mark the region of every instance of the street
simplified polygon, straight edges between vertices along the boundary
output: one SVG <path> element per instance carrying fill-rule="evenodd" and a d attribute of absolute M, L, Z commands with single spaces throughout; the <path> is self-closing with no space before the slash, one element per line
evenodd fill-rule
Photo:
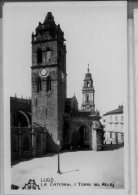
<path fill-rule="evenodd" d="M 29 179 L 34 179 L 41 189 L 45 189 L 46 186 L 51 188 L 67 186 L 69 188 L 70 186 L 77 187 L 84 187 L 84 186 L 96 188 L 124 188 L 124 159 L 123 161 L 124 155 L 124 148 L 118 148 L 118 149 L 106 151 L 100 151 L 98 152 L 90 150 L 88 151 L 78 151 L 66 152 L 60 153 L 60 170 L 62 174 L 57 173 L 58 166 L 57 162 L 58 162 L 57 154 L 47 154 L 46 156 L 20 162 L 12 166 L 12 184 L 19 186 L 20 189 L 27 183 Z"/>

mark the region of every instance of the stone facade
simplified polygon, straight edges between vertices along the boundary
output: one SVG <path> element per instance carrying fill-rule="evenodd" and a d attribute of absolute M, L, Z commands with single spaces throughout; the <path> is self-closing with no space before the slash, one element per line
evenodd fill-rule
<path fill-rule="evenodd" d="M 10 107 L 11 123 L 11 127 L 15 127 L 19 126 L 26 127 L 30 127 L 31 125 L 31 99 L 17 98 L 16 96 L 14 97 L 10 97 Z"/>
<path fill-rule="evenodd" d="M 66 97 L 66 47 L 64 43 L 65 39 L 64 38 L 64 34 L 60 28 L 60 25 L 56 25 L 54 21 L 54 17 L 53 17 L 51 12 L 49 12 L 46 17 L 43 24 L 39 23 L 38 27 L 36 28 L 36 32 L 32 36 L 32 95 L 32 126 L 36 126 L 37 124 L 43 127 L 46 127 L 50 139 L 53 140 L 53 145 L 51 141 L 47 146 L 47 150 L 54 151 L 58 140 L 60 140 L 63 146 L 63 121 L 64 109 L 65 105 L 64 104 Z"/>
<path fill-rule="evenodd" d="M 87 149 L 94 150 L 98 151 L 103 149 L 103 131 L 101 123 L 99 122 L 100 118 L 99 114 L 94 111 L 84 111 L 74 110 L 74 111 L 68 114 L 65 119 L 65 130 L 66 134 L 65 139 L 66 137 L 65 144 L 65 148 L 83 149 Z"/>
<path fill-rule="evenodd" d="M 30 158 L 31 158 L 42 155 L 46 153 L 46 133 L 45 129 L 39 127 L 35 128 L 27 127 L 12 127 L 11 130 L 11 160 L 17 159 Z"/>

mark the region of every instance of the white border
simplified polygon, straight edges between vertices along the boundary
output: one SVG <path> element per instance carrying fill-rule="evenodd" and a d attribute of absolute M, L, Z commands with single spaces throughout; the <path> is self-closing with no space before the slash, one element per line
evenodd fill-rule
<path fill-rule="evenodd" d="M 129 110 L 127 109 L 126 108 L 125 113 L 129 113 L 129 129 L 128 136 L 125 136 L 126 141 L 128 138 L 130 142 L 126 146 L 130 148 L 129 153 L 129 155 L 126 150 L 125 153 L 125 157 L 128 161 L 129 163 L 129 158 L 131 164 L 125 163 L 125 185 L 127 185 L 125 190 L 109 190 L 93 189 L 87 192 L 89 193 L 100 194 L 122 194 L 120 195 L 127 194 L 136 194 L 136 178 L 135 173 L 136 169 L 135 156 L 136 158 L 135 142 L 136 144 L 135 135 L 135 108 L 134 103 L 135 99 L 133 98 L 134 96 L 134 67 L 133 54 L 134 50 L 133 45 L 133 21 L 128 20 L 128 80 L 129 80 L 128 84 L 129 88 L 128 93 L 128 104 Z M 10 128 L 9 124 L 7 125 L 7 118 L 6 116 L 7 112 L 5 112 L 5 111 L 9 110 L 9 108 L 10 102 L 5 101 L 6 105 L 4 104 L 4 125 L 5 123 L 4 129 L 6 128 Z M 60 189 L 60 191 L 56 190 L 56 193 L 62 194 L 74 194 L 72 193 L 84 194 L 84 193 L 84 192 L 79 190 L 78 193 L 75 189 L 75 192 L 71 190 L 67 192 L 63 191 L 63 193 Z M 111 4 L 108 4 L 113 6 L 113 4 L 117 5 L 124 4 L 126 5 L 126 2 L 111 2 Z M 9 148 L 7 142 L 5 140 L 4 144 L 4 150 L 9 151 Z M 4 131 L 4 140 L 10 139 L 10 137 L 6 132 L 8 131 Z M 27 193 L 19 190 L 15 193 L 15 191 L 11 194 L 25 194 Z M 9 182 L 11 181 L 6 178 L 5 187 L 6 189 L 7 187 Z M 4 175 L 9 172 L 9 170 L 5 165 L 4 173 L 5 171 Z M 7 160 L 11 160 L 9 158 L 5 157 L 5 154 L 4 156 L 4 164 L 6 164 Z M 12 190 L 7 190 L 8 195 L 11 191 Z M 4 100 L 6 100 L 6 97 L 4 92 Z M 38 192 L 31 192 L 34 194 L 38 194 Z M 48 192 L 48 194 L 53 194 L 53 192 Z M 97 1 L 97 5 L 101 4 Z M 75 7 L 76 2 L 73 2 Z M 84 3 L 86 4 L 86 2 L 81 2 L 81 4 Z M 126 22 L 127 20 L 127 14 L 126 16 Z M 85 195 L 86 194 L 88 193 L 85 191 Z M 128 167 L 129 169 L 130 167 L 129 172 L 128 171 Z M 125 120 L 128 121 L 128 118 Z M 17 3 L 13 3 L 11 4 L 15 4 Z M 36 3 L 36 7 L 38 3 Z M 2 131 L 3 133 L 3 129 L 2 127 Z M 45 191 L 42 193 L 46 193 Z M 22 4 L 21 2 L 20 5 Z M 30 4 L 29 2 L 28 5 Z M 128 176 L 129 173 L 129 178 Z M 9 123 L 9 119 L 8 122 Z"/>

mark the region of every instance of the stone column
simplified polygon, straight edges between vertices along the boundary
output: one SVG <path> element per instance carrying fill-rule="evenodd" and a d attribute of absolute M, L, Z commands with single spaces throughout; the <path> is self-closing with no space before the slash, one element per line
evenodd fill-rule
<path fill-rule="evenodd" d="M 35 134 L 33 127 L 32 130 L 32 157 L 34 158 L 36 155 L 36 132 Z"/>
<path fill-rule="evenodd" d="M 89 147 L 92 151 L 92 128 L 90 128 L 89 133 Z"/>
<path fill-rule="evenodd" d="M 97 151 L 97 132 L 94 128 L 92 131 L 92 146 L 93 150 Z"/>

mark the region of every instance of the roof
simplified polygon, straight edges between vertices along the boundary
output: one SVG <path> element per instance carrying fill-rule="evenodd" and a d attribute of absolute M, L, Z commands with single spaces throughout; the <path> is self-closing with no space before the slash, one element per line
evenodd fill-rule
<path fill-rule="evenodd" d="M 89 117 L 96 116 L 97 117 L 98 116 L 96 111 L 95 113 L 95 110 L 86 111 L 80 110 L 76 111 L 75 113 L 75 111 L 71 113 L 71 116 L 76 117 Z"/>
<path fill-rule="evenodd" d="M 87 117 L 91 115 L 91 112 L 88 111 L 88 112 L 83 111 L 85 112 L 81 111 L 77 111 L 79 112 L 75 112 L 71 113 L 71 116 L 76 117 L 83 117 L 87 116 Z"/>
<path fill-rule="evenodd" d="M 119 106 L 118 108 L 108 112 L 103 115 L 104 116 L 109 115 L 122 114 L 123 114 L 123 106 Z"/>
<path fill-rule="evenodd" d="M 100 121 L 96 120 L 97 121 L 92 121 L 93 127 L 95 129 L 102 129 L 102 125 L 101 125 Z"/>

